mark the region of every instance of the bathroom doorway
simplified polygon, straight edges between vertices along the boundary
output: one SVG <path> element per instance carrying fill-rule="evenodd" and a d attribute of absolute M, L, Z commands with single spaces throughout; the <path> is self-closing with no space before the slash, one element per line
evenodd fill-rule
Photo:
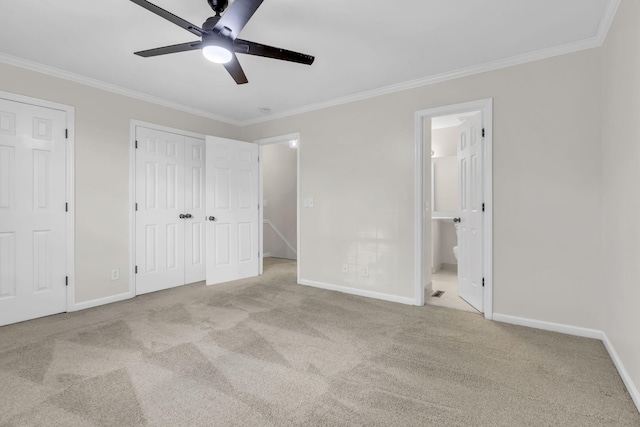
<path fill-rule="evenodd" d="M 484 100 L 469 103 L 437 108 L 416 113 L 417 141 L 422 147 L 420 171 L 422 187 L 420 197 L 421 241 L 420 276 L 422 291 L 425 304 L 441 306 L 484 314 L 488 319 L 492 316 L 492 266 L 491 152 L 491 133 L 492 100 Z"/>
<path fill-rule="evenodd" d="M 431 286 L 426 288 L 425 297 L 425 304 L 451 308 L 478 313 L 477 309 L 459 294 L 460 281 L 458 263 L 462 252 L 460 231 L 461 207 L 464 203 L 463 198 L 464 187 L 461 180 L 464 176 L 461 142 L 468 133 L 469 123 L 473 121 L 480 123 L 481 110 L 431 118 L 431 189 L 430 193 L 432 210 L 431 231 Z"/>

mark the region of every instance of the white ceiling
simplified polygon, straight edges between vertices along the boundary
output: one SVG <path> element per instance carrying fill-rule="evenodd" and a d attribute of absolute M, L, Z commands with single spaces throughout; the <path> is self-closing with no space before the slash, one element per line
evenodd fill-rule
<path fill-rule="evenodd" d="M 345 100 L 427 83 L 453 74 L 460 75 L 599 45 L 603 41 L 619 0 L 329 0 L 320 1 L 265 0 L 241 34 L 241 38 L 314 55 L 317 61 L 310 66 L 239 54 L 239 59 L 249 80 L 248 84 L 237 86 L 221 65 L 208 63 L 197 50 L 145 59 L 132 54 L 136 51 L 196 40 L 195 36 L 127 0 L 73 0 L 53 1 L 29 0 L 0 2 L 0 60 L 90 82 L 114 90 L 135 92 L 135 96 L 151 96 L 174 106 L 238 124 L 254 122 Z M 157 5 L 199 26 L 213 13 L 205 0 L 151 0 Z M 259 110 L 266 107 L 271 111 L 267 116 Z"/>

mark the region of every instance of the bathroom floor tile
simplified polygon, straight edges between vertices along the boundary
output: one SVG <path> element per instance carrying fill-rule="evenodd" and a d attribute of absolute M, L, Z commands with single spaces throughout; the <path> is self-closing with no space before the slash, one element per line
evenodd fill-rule
<path fill-rule="evenodd" d="M 425 304 L 450 308 L 477 313 L 479 312 L 457 295 L 457 272 L 442 270 L 432 274 L 432 291 L 430 295 L 425 295 Z M 432 294 L 438 291 L 445 291 L 440 297 L 431 297 Z"/>

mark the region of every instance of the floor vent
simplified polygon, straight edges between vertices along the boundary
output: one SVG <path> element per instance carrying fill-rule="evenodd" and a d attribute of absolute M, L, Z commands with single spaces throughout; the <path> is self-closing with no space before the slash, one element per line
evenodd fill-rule
<path fill-rule="evenodd" d="M 440 290 L 437 291 L 432 294 L 432 297 L 439 298 L 444 294 L 444 291 Z"/>

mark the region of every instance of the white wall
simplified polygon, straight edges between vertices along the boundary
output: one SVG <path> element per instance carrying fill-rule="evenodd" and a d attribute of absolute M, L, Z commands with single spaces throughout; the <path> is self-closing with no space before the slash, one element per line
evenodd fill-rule
<path fill-rule="evenodd" d="M 640 2 L 633 0 L 623 0 L 603 49 L 603 174 L 604 188 L 603 195 L 604 277 L 600 288 L 605 314 L 603 328 L 614 347 L 635 386 L 636 403 L 640 409 L 640 313 L 640 221 Z"/>
<path fill-rule="evenodd" d="M 264 253 L 268 253 L 274 257 L 296 259 L 297 231 L 297 149 L 290 148 L 288 144 L 271 144 L 262 146 L 262 154 L 261 158 L 263 178 L 263 218 L 269 223 L 264 225 Z"/>
<path fill-rule="evenodd" d="M 129 274 L 132 268 L 130 264 L 130 120 L 135 119 L 190 131 L 232 138 L 237 136 L 238 131 L 236 127 L 109 92 L 5 64 L 0 64 L 0 90 L 73 106 L 76 114 L 75 165 L 76 170 L 75 195 L 76 204 L 75 209 L 76 227 L 75 231 L 76 303 L 99 299 L 128 292 L 130 288 Z M 111 268 L 120 268 L 120 281 L 110 281 Z"/>
<path fill-rule="evenodd" d="M 449 128 L 432 129 L 431 134 L 433 157 L 457 156 L 458 126 L 448 127 Z"/>
<path fill-rule="evenodd" d="M 432 162 L 434 182 L 434 205 L 433 210 L 439 212 L 449 212 L 453 213 L 459 211 L 458 182 L 458 165 L 457 156 L 448 156 L 444 157 L 436 157 L 432 158 Z"/>
<path fill-rule="evenodd" d="M 433 210 L 437 212 L 446 212 L 453 214 L 459 210 L 458 191 L 458 171 L 457 152 L 458 126 L 448 127 L 449 128 L 432 129 L 431 136 L 433 156 L 431 160 L 432 164 L 434 180 Z M 438 229 L 437 240 L 434 232 L 433 258 L 436 271 L 440 269 L 442 263 L 451 264 L 458 264 L 452 248 L 457 245 L 457 236 L 454 224 L 450 222 L 433 221 Z"/>
<path fill-rule="evenodd" d="M 448 222 L 442 222 L 440 232 L 441 233 L 439 245 L 440 258 L 443 264 L 457 265 L 457 260 L 452 249 L 458 244 L 457 239 L 457 234 L 455 228 L 455 224 L 452 222 L 446 221 Z"/>
<path fill-rule="evenodd" d="M 448 127 L 450 128 L 433 129 L 431 133 L 432 149 L 433 153 L 432 158 L 432 166 L 434 169 L 434 203 L 433 210 L 441 212 L 454 212 L 458 210 L 458 186 L 457 153 L 458 127 Z"/>
<path fill-rule="evenodd" d="M 301 279 L 404 297 L 413 298 L 414 244 L 414 113 L 418 110 L 494 97 L 494 305 L 496 313 L 599 329 L 602 324 L 602 307 L 600 299 L 602 240 L 597 226 L 601 221 L 601 189 L 600 50 L 590 50 L 351 103 L 249 126 L 243 129 L 243 138 L 251 140 L 300 131 L 304 143 L 301 153 L 301 198 L 314 197 L 316 208 L 301 211 Z M 340 271 L 344 261 L 369 265 L 369 277 L 347 277 Z"/>
<path fill-rule="evenodd" d="M 432 272 L 436 272 L 442 269 L 442 259 L 440 249 L 440 242 L 441 226 L 442 222 L 438 220 L 432 220 L 431 223 L 432 240 L 431 241 L 431 255 L 432 265 L 431 263 Z"/>

